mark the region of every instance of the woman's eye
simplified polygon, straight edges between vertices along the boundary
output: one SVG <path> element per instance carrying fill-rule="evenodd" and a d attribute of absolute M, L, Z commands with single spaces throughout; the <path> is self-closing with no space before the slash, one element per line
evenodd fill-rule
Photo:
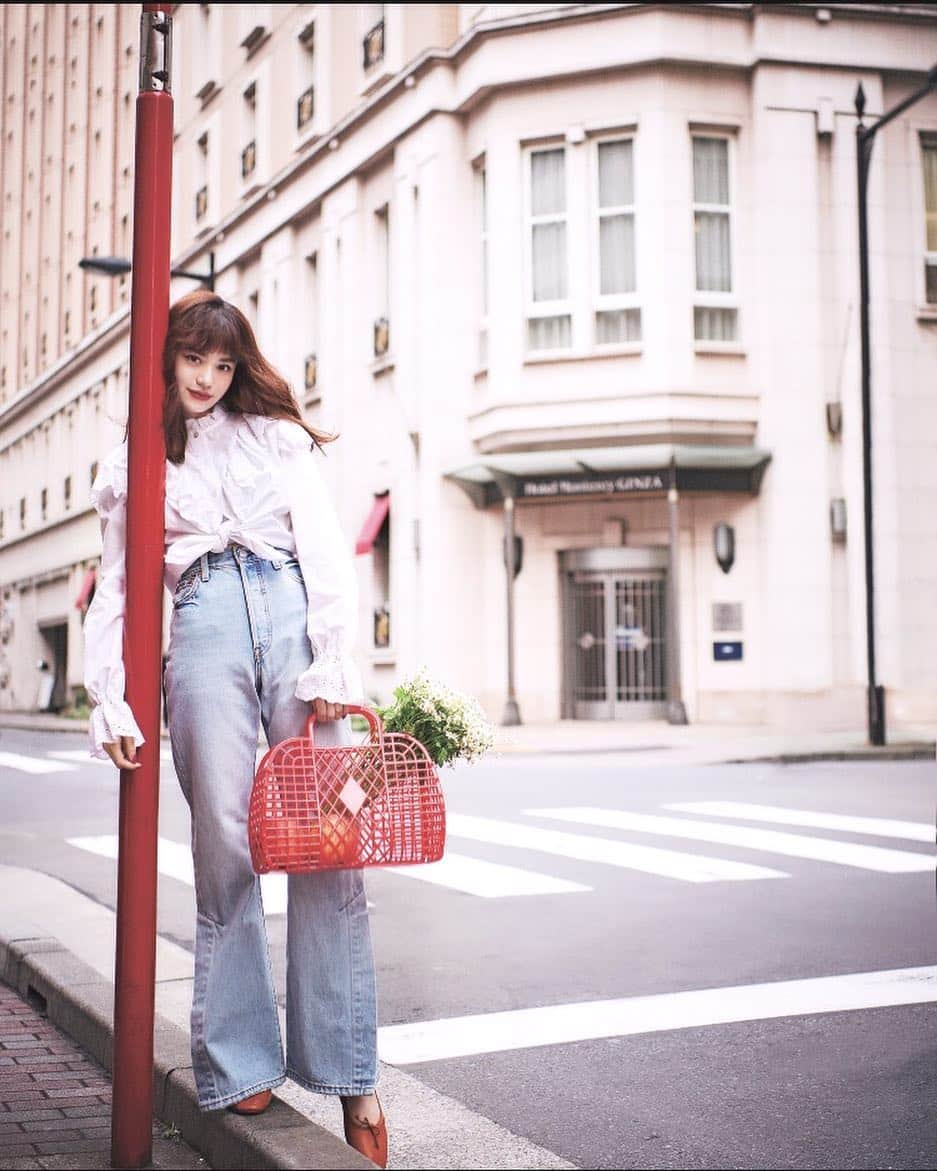
<path fill-rule="evenodd" d="M 224 373 L 228 372 L 233 368 L 228 364 L 224 363 L 219 366 L 219 370 Z"/>
<path fill-rule="evenodd" d="M 193 364 L 198 364 L 200 360 L 199 356 L 196 354 L 186 354 L 185 359 L 188 363 Z"/>

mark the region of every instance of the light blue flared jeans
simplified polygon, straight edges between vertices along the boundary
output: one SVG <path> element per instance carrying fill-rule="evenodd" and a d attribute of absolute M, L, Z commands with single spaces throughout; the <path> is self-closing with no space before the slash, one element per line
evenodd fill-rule
<path fill-rule="evenodd" d="M 165 679 L 168 722 L 175 768 L 191 812 L 197 919 L 191 1037 L 194 1074 L 202 1110 L 218 1109 L 291 1078 L 313 1091 L 349 1096 L 372 1093 L 377 1077 L 375 980 L 366 897 L 360 869 L 288 876 L 287 930 L 286 1061 L 283 1054 L 259 882 L 249 859 L 247 816 L 261 724 L 270 746 L 303 733 L 311 707 L 293 696 L 297 678 L 313 662 L 306 626 L 307 595 L 298 563 L 285 553 L 282 562 L 264 560 L 236 545 L 222 553 L 206 555 L 183 573 L 175 594 Z M 347 721 L 317 725 L 317 744 L 348 742 Z"/>

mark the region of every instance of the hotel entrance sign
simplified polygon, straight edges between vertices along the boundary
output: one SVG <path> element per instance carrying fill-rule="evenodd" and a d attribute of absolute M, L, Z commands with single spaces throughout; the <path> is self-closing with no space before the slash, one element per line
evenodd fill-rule
<path fill-rule="evenodd" d="M 518 499 L 571 497 L 589 494 L 628 494 L 664 491 L 666 486 L 662 474 L 654 472 L 596 477 L 585 475 L 581 476 L 522 478 L 518 479 L 518 491 Z"/>

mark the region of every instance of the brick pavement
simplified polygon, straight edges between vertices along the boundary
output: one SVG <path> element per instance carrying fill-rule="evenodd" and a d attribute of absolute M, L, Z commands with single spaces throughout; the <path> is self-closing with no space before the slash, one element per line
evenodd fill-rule
<path fill-rule="evenodd" d="M 0 1170 L 5 1171 L 32 1171 L 36 1169 L 91 1171 L 110 1167 L 111 1084 L 107 1073 L 64 1033 L 48 1021 L 41 1008 L 25 1002 L 18 993 L 0 983 Z M 208 1169 L 208 1165 L 194 1150 L 172 1136 L 168 1129 L 157 1122 L 154 1127 L 154 1169 Z"/>

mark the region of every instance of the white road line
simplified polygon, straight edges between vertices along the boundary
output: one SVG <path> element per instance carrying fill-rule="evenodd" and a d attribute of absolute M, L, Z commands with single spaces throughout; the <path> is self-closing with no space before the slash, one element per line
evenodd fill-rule
<path fill-rule="evenodd" d="M 447 817 L 447 833 L 452 837 L 466 838 L 621 867 L 690 882 L 739 881 L 789 876 L 783 872 L 745 863 L 689 854 L 682 852 L 538 828 L 486 818 L 450 813 Z"/>
<path fill-rule="evenodd" d="M 750 827 L 691 821 L 683 819 L 588 807 L 574 808 L 526 809 L 526 814 L 603 827 L 685 838 L 790 856 L 828 862 L 885 873 L 915 873 L 935 870 L 935 859 L 925 854 L 843 842 Z"/>
<path fill-rule="evenodd" d="M 704 801 L 667 804 L 665 808 L 678 812 L 703 814 L 714 817 L 735 818 L 835 830 L 923 842 L 933 845 L 935 841 L 935 824 L 882 818 L 826 813 L 815 811 L 727 801 Z"/>
<path fill-rule="evenodd" d="M 190 886 L 194 885 L 192 858 L 189 846 L 160 837 L 158 841 L 157 862 L 159 873 Z M 265 915 L 285 914 L 287 907 L 287 875 L 280 873 L 272 873 L 261 876 L 261 888 Z M 115 834 L 93 837 L 79 837 L 66 839 L 69 845 L 115 860 L 118 853 L 118 838 Z"/>
<path fill-rule="evenodd" d="M 89 752 L 80 750 L 71 750 L 63 751 L 50 751 L 46 753 L 47 757 L 52 758 L 56 760 L 101 766 L 113 769 L 115 768 L 114 764 L 109 760 L 103 760 L 92 757 Z"/>
<path fill-rule="evenodd" d="M 0 752 L 0 767 L 5 767 L 32 774 L 49 774 L 61 772 L 77 771 L 74 765 L 61 761 L 53 761 L 7 752 Z"/>
<path fill-rule="evenodd" d="M 643 1034 L 747 1021 L 937 1002 L 937 965 L 759 984 L 549 1006 L 389 1026 L 378 1029 L 379 1057 L 393 1066 L 612 1037 Z"/>
<path fill-rule="evenodd" d="M 102 760 L 92 757 L 87 750 L 58 750 L 46 752 L 46 756 L 54 759 L 82 764 L 90 764 L 101 765 L 111 768 L 115 767 L 110 760 Z M 172 763 L 171 752 L 167 749 L 160 749 L 160 760 L 164 763 Z"/>
<path fill-rule="evenodd" d="M 418 880 L 436 884 L 485 898 L 496 898 L 557 893 L 588 892 L 591 887 L 539 873 L 464 856 L 447 850 L 441 861 L 425 865 L 387 868 L 394 873 Z"/>

